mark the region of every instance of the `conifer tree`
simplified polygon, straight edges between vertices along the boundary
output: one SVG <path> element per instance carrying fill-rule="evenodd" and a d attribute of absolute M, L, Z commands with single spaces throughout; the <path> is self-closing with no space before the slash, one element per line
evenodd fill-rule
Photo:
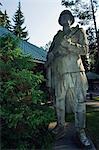
<path fill-rule="evenodd" d="M 13 33 L 18 37 L 24 40 L 27 40 L 28 33 L 29 32 L 25 31 L 26 27 L 22 27 L 24 23 L 24 19 L 25 21 L 23 14 L 21 10 L 21 3 L 19 2 L 18 8 L 16 12 L 15 13 L 13 20 L 15 24 L 13 27 Z"/>
<path fill-rule="evenodd" d="M 3 15 L 4 15 L 2 11 L 0 9 L 0 26 L 3 26 L 4 20 L 3 19 Z"/>
<path fill-rule="evenodd" d="M 11 21 L 10 21 L 6 11 L 6 9 L 3 15 L 3 22 L 4 20 L 3 26 L 8 29 L 11 30 L 12 28 Z"/>
<path fill-rule="evenodd" d="M 3 24 L 3 15 L 4 15 L 2 11 L 0 9 L 0 26 L 4 25 Z M 2 6 L 1 2 L 0 5 L 1 6 Z"/>
<path fill-rule="evenodd" d="M 9 30 L 11 30 L 11 25 L 12 27 L 11 22 L 12 21 L 10 21 L 6 11 L 6 9 L 4 13 L 0 10 L 0 26 L 2 26 L 8 29 Z M 1 2 L 0 5 L 2 6 Z"/>

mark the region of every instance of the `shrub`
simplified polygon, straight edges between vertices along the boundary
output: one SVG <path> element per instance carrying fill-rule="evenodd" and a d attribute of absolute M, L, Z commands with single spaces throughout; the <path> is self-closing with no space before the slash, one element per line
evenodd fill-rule
<path fill-rule="evenodd" d="M 53 119 L 54 114 L 52 109 L 45 105 L 45 106 L 41 105 L 42 103 L 46 103 L 46 96 L 42 90 L 40 88 L 41 85 L 44 80 L 44 76 L 39 72 L 35 72 L 35 75 L 34 73 L 34 69 L 36 65 L 30 56 L 25 56 L 20 52 L 22 51 L 18 48 L 19 40 L 15 38 L 14 38 L 10 35 L 6 35 L 8 36 L 2 37 L 0 39 L 0 55 L 1 59 L 0 60 L 0 74 L 1 78 L 0 82 L 1 86 L 0 92 L 1 97 L 0 101 L 1 105 L 1 109 L 0 113 L 1 119 L 1 125 L 2 125 L 1 129 L 2 149 L 22 149 L 41 148 L 44 143 L 47 144 L 44 141 L 47 136 L 51 137 L 48 131 L 48 125 Z"/>

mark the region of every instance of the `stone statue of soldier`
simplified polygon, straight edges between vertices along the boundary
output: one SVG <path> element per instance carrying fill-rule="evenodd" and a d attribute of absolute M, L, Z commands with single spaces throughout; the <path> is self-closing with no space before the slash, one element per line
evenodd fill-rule
<path fill-rule="evenodd" d="M 57 117 L 57 125 L 54 130 L 53 132 L 56 134 L 63 131 L 64 132 L 65 121 L 66 113 L 74 112 L 75 116 L 75 126 L 80 140 L 84 146 L 89 146 L 90 144 L 89 140 L 86 135 L 85 131 L 86 115 L 86 105 L 85 107 L 86 93 L 88 86 L 87 79 L 85 74 L 85 70 L 82 63 L 81 56 L 81 55 L 85 55 L 87 54 L 88 46 L 85 31 L 77 25 L 76 27 L 71 27 L 71 26 L 74 22 L 74 17 L 70 11 L 68 10 L 64 10 L 60 15 L 59 20 L 58 20 L 60 25 L 63 26 L 63 31 L 59 30 L 57 34 L 55 35 L 47 56 L 47 63 L 46 61 L 47 72 L 48 86 L 50 90 L 54 95 L 54 104 L 56 109 Z"/>

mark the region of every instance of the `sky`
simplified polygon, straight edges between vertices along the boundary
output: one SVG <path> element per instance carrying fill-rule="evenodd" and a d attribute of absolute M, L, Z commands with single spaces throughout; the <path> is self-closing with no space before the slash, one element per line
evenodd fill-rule
<path fill-rule="evenodd" d="M 60 14 L 65 8 L 65 7 L 61 5 L 61 0 L 20 0 L 21 4 L 21 11 L 22 11 L 25 18 L 24 27 L 25 25 L 27 29 L 29 34 L 29 42 L 39 47 L 44 46 L 50 41 L 52 41 L 52 40 L 54 36 L 61 27 L 58 23 L 58 19 Z M 8 15 L 10 18 L 11 21 L 17 9 L 19 0 L 0 0 L 3 6 L 1 8 L 2 11 L 6 10 Z M 95 19 L 99 20 L 99 14 L 98 17 Z M 98 21 L 98 25 L 99 27 L 99 23 Z"/>

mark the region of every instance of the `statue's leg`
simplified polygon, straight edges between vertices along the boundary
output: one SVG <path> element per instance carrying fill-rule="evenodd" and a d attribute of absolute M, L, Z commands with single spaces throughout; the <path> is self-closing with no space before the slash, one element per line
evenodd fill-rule
<path fill-rule="evenodd" d="M 69 100 L 73 111 L 75 115 L 75 126 L 80 140 L 83 145 L 88 146 L 90 145 L 90 143 L 87 137 L 85 132 L 86 122 L 86 106 L 85 102 L 86 94 L 86 86 L 83 85 L 83 80 L 82 82 L 80 75 L 79 77 L 79 73 L 75 74 L 73 74 L 71 75 L 72 79 L 71 81 L 72 81 L 70 85 L 70 88 L 68 89 L 69 91 L 68 93 L 70 98 L 69 99 L 71 100 Z"/>
<path fill-rule="evenodd" d="M 63 97 L 59 97 L 61 98 L 56 97 L 56 106 L 55 104 L 56 109 L 57 119 L 57 124 L 54 130 L 53 131 L 54 135 L 55 134 L 61 133 L 60 134 L 62 133 L 63 135 L 65 123 L 65 98 Z"/>
<path fill-rule="evenodd" d="M 76 104 L 75 115 L 75 126 L 77 130 L 78 135 L 81 142 L 84 146 L 90 146 L 91 145 L 89 140 L 86 135 L 85 130 L 86 116 L 86 107 L 85 102 L 79 102 Z"/>
<path fill-rule="evenodd" d="M 85 128 L 86 116 L 86 107 L 85 102 L 76 102 L 75 107 L 75 124 L 76 128 Z"/>
<path fill-rule="evenodd" d="M 65 98 L 64 97 L 62 98 L 56 98 L 56 110 L 58 122 L 59 125 L 64 126 L 65 122 Z"/>

